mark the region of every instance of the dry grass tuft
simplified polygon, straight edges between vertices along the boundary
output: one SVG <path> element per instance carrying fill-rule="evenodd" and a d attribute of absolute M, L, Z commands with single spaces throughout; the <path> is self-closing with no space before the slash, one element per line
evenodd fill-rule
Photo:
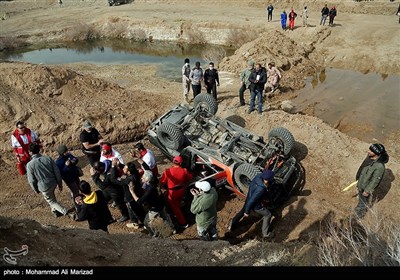
<path fill-rule="evenodd" d="M 319 265 L 326 266 L 380 266 L 384 265 L 389 266 L 400 266 L 400 225 L 394 223 L 378 215 L 377 211 L 371 209 L 363 220 L 357 220 L 351 217 L 347 220 L 335 222 L 332 217 L 328 218 L 321 231 L 318 242 L 318 251 Z"/>
<path fill-rule="evenodd" d="M 100 38 L 100 32 L 97 31 L 94 26 L 88 24 L 82 23 L 79 24 L 65 31 L 65 36 L 64 36 L 67 41 L 88 41 L 98 39 Z"/>
<path fill-rule="evenodd" d="M 190 44 L 206 44 L 207 42 L 204 35 L 202 31 L 193 29 L 194 28 L 191 28 L 186 31 L 187 33 L 188 40 Z"/>
<path fill-rule="evenodd" d="M 226 41 L 226 45 L 237 48 L 241 47 L 244 44 L 252 41 L 256 39 L 257 37 L 257 33 L 249 32 L 247 30 L 243 29 L 231 29 L 228 34 Z"/>
<path fill-rule="evenodd" d="M 21 39 L 22 38 L 10 37 L 0 37 L 0 50 L 4 50 L 9 51 L 15 50 L 28 45 L 25 40 Z"/>

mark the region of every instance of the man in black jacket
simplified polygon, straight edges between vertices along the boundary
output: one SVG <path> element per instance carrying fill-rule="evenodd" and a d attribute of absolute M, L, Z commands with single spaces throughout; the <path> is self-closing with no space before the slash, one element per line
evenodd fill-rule
<path fill-rule="evenodd" d="M 104 162 L 96 161 L 90 171 L 93 180 L 98 187 L 102 190 L 106 201 L 114 200 L 116 206 L 120 211 L 122 216 L 116 222 L 123 222 L 129 219 L 128 209 L 124 201 L 124 193 L 123 189 L 124 185 L 124 182 L 118 179 L 119 172 L 118 168 L 118 160 L 116 159 L 112 162 L 106 159 Z M 100 178 L 100 174 L 104 178 L 102 179 Z"/>
<path fill-rule="evenodd" d="M 212 94 L 212 95 L 216 101 L 217 99 L 217 86 L 219 86 L 219 77 L 218 70 L 214 68 L 214 63 L 212 62 L 209 63 L 209 68 L 205 70 L 204 75 L 204 81 L 207 92 L 207 93 Z"/>
<path fill-rule="evenodd" d="M 322 8 L 321 13 L 321 18 L 320 25 L 325 25 L 325 23 L 330 11 L 328 7 L 327 8 L 327 4 L 324 4 L 326 5 Z"/>
<path fill-rule="evenodd" d="M 170 217 L 165 208 L 165 204 L 163 198 L 159 195 L 157 187 L 156 181 L 152 172 L 148 170 L 145 170 L 142 179 L 142 194 L 140 197 L 132 188 L 131 190 L 133 198 L 136 202 L 138 204 L 142 206 L 148 210 L 144 220 L 144 224 L 146 228 L 153 237 L 166 237 L 171 235 L 176 232 L 175 227 Z M 163 221 L 162 223 L 166 225 L 159 227 L 152 223 L 159 217 Z M 160 232 L 160 228 L 162 229 Z"/>
<path fill-rule="evenodd" d="M 138 204 L 133 198 L 133 194 L 137 194 L 139 197 L 143 195 L 141 176 L 134 162 L 132 161 L 127 163 L 128 164 L 123 167 L 123 171 L 126 176 L 124 180 L 124 191 L 125 201 L 127 204 L 131 222 L 126 224 L 127 227 L 132 228 L 139 228 L 143 224 L 146 214 L 144 209 L 142 205 Z M 145 171 L 150 169 L 144 161 L 140 159 L 138 159 Z"/>
<path fill-rule="evenodd" d="M 267 78 L 265 70 L 262 67 L 260 63 L 256 63 L 255 67 L 255 71 L 250 74 L 249 80 L 251 83 L 250 88 L 251 94 L 250 103 L 250 107 L 248 113 L 249 115 L 254 109 L 256 96 L 257 96 L 258 104 L 258 113 L 262 115 L 262 101 L 264 88 Z"/>
<path fill-rule="evenodd" d="M 87 219 L 90 229 L 95 230 L 100 229 L 108 232 L 108 225 L 112 217 L 102 191 L 98 190 L 96 191 L 92 191 L 89 183 L 83 180 L 80 183 L 79 187 L 81 194 L 75 198 L 75 201 L 78 206 L 77 209 L 78 220 L 82 221 Z"/>

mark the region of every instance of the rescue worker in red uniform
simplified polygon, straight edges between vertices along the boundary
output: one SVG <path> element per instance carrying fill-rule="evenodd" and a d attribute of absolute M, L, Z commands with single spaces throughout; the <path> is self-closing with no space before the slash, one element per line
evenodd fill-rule
<path fill-rule="evenodd" d="M 183 229 L 187 228 L 189 226 L 183 213 L 181 207 L 181 203 L 184 196 L 186 192 L 186 186 L 189 181 L 194 177 L 186 168 L 181 167 L 183 160 L 181 156 L 175 156 L 173 159 L 173 166 L 165 170 L 162 175 L 160 181 L 162 187 L 163 185 L 166 189 L 166 198 L 167 202 L 176 218 L 180 228 Z"/>
<path fill-rule="evenodd" d="M 18 121 L 16 124 L 16 128 L 11 136 L 11 141 L 14 153 L 17 159 L 17 166 L 18 170 L 21 175 L 26 175 L 26 165 L 30 160 L 31 158 L 29 154 L 29 144 L 34 143 L 39 144 L 42 149 L 41 142 L 39 138 L 36 133 L 32 130 L 26 127 L 25 123 L 22 121 Z"/>

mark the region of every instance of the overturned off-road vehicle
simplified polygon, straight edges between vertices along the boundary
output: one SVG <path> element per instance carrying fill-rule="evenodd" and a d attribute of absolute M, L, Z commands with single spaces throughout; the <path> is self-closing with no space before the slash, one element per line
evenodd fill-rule
<path fill-rule="evenodd" d="M 275 127 L 268 132 L 268 143 L 264 142 L 263 137 L 257 135 L 226 119 L 215 116 L 218 108 L 216 100 L 210 94 L 200 94 L 195 97 L 193 106 L 186 104 L 180 104 L 174 107 L 151 124 L 148 130 L 149 140 L 156 146 L 170 159 L 177 155 L 181 155 L 184 160 L 184 167 L 188 168 L 195 176 L 189 185 L 193 185 L 197 181 L 208 180 L 216 187 L 225 187 L 231 190 L 239 196 L 246 197 L 250 181 L 259 173 L 266 169 L 275 171 L 276 189 L 270 191 L 273 196 L 267 205 L 270 209 L 278 206 L 289 197 L 294 187 L 298 183 L 300 170 L 296 159 L 290 154 L 295 142 L 294 138 L 290 131 L 283 127 Z"/>

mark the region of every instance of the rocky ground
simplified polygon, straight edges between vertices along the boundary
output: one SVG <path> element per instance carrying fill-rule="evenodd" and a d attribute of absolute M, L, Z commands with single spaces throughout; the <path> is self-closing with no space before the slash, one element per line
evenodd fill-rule
<path fill-rule="evenodd" d="M 154 67 L 143 65 L 115 65 L 99 66 L 87 64 L 53 65 L 1 62 L 0 91 L 0 144 L 3 151 L 0 160 L 0 207 L 2 215 L 0 226 L 0 246 L 16 250 L 24 244 L 29 246 L 29 257 L 18 256 L 18 264 L 32 266 L 50 265 L 95 266 L 192 266 L 317 265 L 315 240 L 321 222 L 332 214 L 338 219 L 347 217 L 357 202 L 354 189 L 343 193 L 342 189 L 353 181 L 359 165 L 366 155 L 369 143 L 350 137 L 313 116 L 287 113 L 281 110 L 281 102 L 296 96 L 296 91 L 303 87 L 305 77 L 320 67 L 334 67 L 365 72 L 370 71 L 391 75 L 400 75 L 399 48 L 398 18 L 394 15 L 398 2 L 356 2 L 334 1 L 328 4 L 336 5 L 339 12 L 334 28 L 319 26 L 320 1 L 310 1 L 311 16 L 308 28 L 298 27 L 292 32 L 281 32 L 277 19 L 267 25 L 263 6 L 257 3 L 217 1 L 212 10 L 206 8 L 210 1 L 204 0 L 193 2 L 188 6 L 181 1 L 137 1 L 116 7 L 108 7 L 106 1 L 65 1 L 61 9 L 55 1 L 0 1 L 3 19 L 0 23 L 1 43 L 19 40 L 31 44 L 62 42 L 78 38 L 71 30 L 90 28 L 103 37 L 112 37 L 185 40 L 189 39 L 217 43 L 223 39 L 239 43 L 240 37 L 232 41 L 229 35 L 234 29 L 238 35 L 241 29 L 258 31 L 252 41 L 240 45 L 233 56 L 222 59 L 219 65 L 221 80 L 218 116 L 233 118 L 247 129 L 266 137 L 271 127 L 282 126 L 288 128 L 296 139 L 293 155 L 299 160 L 305 171 L 303 191 L 295 194 L 282 208 L 275 211 L 272 226 L 276 235 L 273 242 L 259 242 L 261 223 L 255 216 L 231 237 L 224 236 L 228 222 L 244 203 L 227 190 L 219 190 L 218 228 L 221 241 L 208 243 L 197 241 L 195 225 L 168 239 L 152 239 L 140 230 L 129 229 L 123 224 L 110 225 L 110 235 L 85 230 L 88 223 L 53 217 L 41 196 L 33 194 L 25 178 L 17 173 L 9 141 L 16 120 L 26 120 L 29 126 L 39 132 L 45 146 L 44 153 L 55 157 L 58 143 L 67 143 L 80 159 L 85 172 L 85 179 L 90 180 L 87 163 L 78 148 L 82 120 L 90 118 L 105 138 L 114 144 L 127 161 L 134 141 L 141 140 L 147 143 L 146 132 L 148 124 L 181 100 L 181 85 L 158 78 Z M 284 70 L 283 93 L 266 100 L 270 108 L 261 115 L 246 114 L 247 108 L 238 107 L 238 74 L 249 58 L 265 63 L 272 59 Z M 400 217 L 398 211 L 393 211 L 399 202 L 399 160 L 398 131 L 394 131 L 393 137 L 375 140 L 384 143 L 391 157 L 382 183 L 376 195 L 378 201 L 374 206 L 384 218 L 399 223 Z M 276 3 L 277 11 L 294 7 L 300 11 L 302 3 L 294 1 L 290 3 Z M 161 171 L 170 164 L 154 146 Z M 57 193 L 64 205 L 72 206 L 68 192 Z M 201 35 L 192 35 L 194 25 L 200 26 Z"/>

